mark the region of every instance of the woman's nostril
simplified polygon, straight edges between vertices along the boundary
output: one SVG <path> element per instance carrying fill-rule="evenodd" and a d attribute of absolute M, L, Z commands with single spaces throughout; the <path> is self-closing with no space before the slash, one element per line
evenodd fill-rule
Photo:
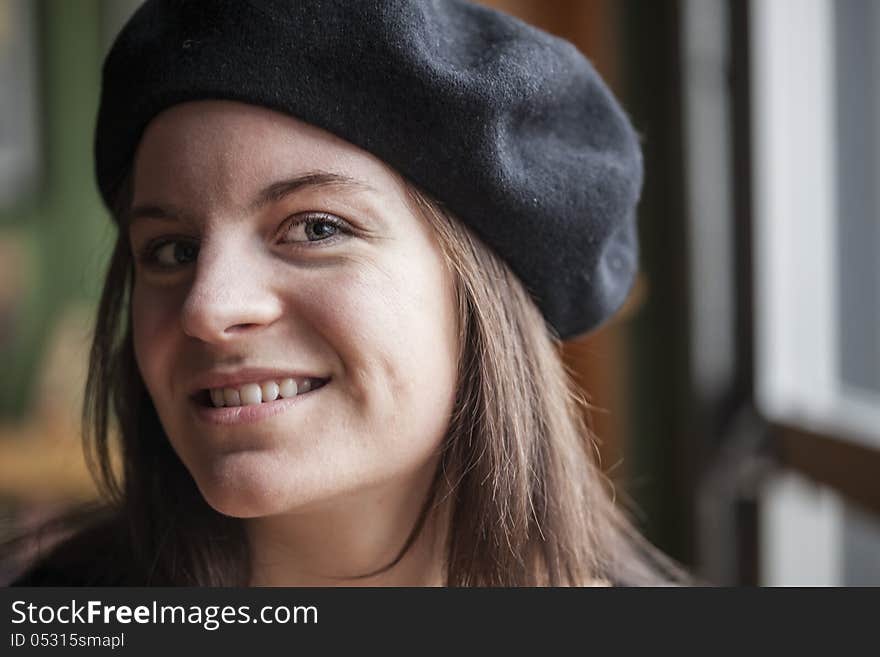
<path fill-rule="evenodd" d="M 253 323 L 246 323 L 244 324 L 240 324 L 234 325 L 226 329 L 226 332 L 233 333 L 247 331 L 260 325 Z"/>

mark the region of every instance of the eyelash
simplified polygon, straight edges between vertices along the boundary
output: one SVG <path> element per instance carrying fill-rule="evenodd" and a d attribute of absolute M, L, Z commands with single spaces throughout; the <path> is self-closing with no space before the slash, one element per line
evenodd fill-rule
<path fill-rule="evenodd" d="M 312 241 L 298 241 L 279 239 L 278 243 L 288 245 L 295 245 L 299 248 L 323 248 L 338 241 L 342 234 L 350 235 L 354 233 L 345 221 L 333 215 L 321 212 L 311 212 L 291 216 L 285 220 L 276 234 L 276 238 L 285 236 L 294 228 L 300 225 L 328 224 L 334 226 L 338 232 L 326 238 Z M 162 271 L 171 271 L 184 267 L 186 263 L 176 266 L 163 265 L 158 262 L 157 254 L 160 249 L 170 244 L 189 242 L 193 245 L 196 241 L 189 238 L 179 237 L 161 237 L 148 242 L 138 253 L 138 260 L 145 266 Z"/>

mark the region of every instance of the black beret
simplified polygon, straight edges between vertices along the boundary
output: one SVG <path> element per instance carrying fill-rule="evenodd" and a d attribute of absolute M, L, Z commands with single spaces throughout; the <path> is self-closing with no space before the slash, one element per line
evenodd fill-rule
<path fill-rule="evenodd" d="M 634 213 L 642 183 L 641 150 L 629 120 L 589 62 L 573 45 L 500 12 L 457 0 L 146 0 L 121 31 L 105 61 L 95 141 L 97 181 L 108 208 L 129 171 L 137 145 L 149 120 L 173 104 L 200 99 L 236 100 L 284 112 L 329 131 L 377 156 L 447 207 L 494 249 L 521 279 L 553 329 L 564 339 L 593 329 L 621 305 L 633 281 L 638 258 Z"/>

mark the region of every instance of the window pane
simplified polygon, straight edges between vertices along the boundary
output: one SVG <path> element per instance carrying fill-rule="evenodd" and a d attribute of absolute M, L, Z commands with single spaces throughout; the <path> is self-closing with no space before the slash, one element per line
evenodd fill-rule
<path fill-rule="evenodd" d="M 880 107 L 880 85 L 877 80 L 880 70 L 880 4 L 872 0 L 839 0 L 834 4 L 836 36 L 836 99 L 838 144 L 837 155 L 838 193 L 838 228 L 840 375 L 845 384 L 880 393 L 880 243 L 880 204 L 878 200 L 878 183 L 880 179 L 880 125 L 877 118 Z"/>

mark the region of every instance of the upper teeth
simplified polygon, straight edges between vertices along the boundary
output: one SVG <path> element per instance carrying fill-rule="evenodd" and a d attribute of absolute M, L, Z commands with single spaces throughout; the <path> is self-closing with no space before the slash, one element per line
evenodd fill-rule
<path fill-rule="evenodd" d="M 235 387 L 213 388 L 209 391 L 212 402 L 215 407 L 231 406 L 252 405 L 273 401 L 279 398 L 291 398 L 309 391 L 313 385 L 313 380 L 308 378 L 285 378 L 277 381 L 271 380 L 260 383 L 249 383 Z"/>

